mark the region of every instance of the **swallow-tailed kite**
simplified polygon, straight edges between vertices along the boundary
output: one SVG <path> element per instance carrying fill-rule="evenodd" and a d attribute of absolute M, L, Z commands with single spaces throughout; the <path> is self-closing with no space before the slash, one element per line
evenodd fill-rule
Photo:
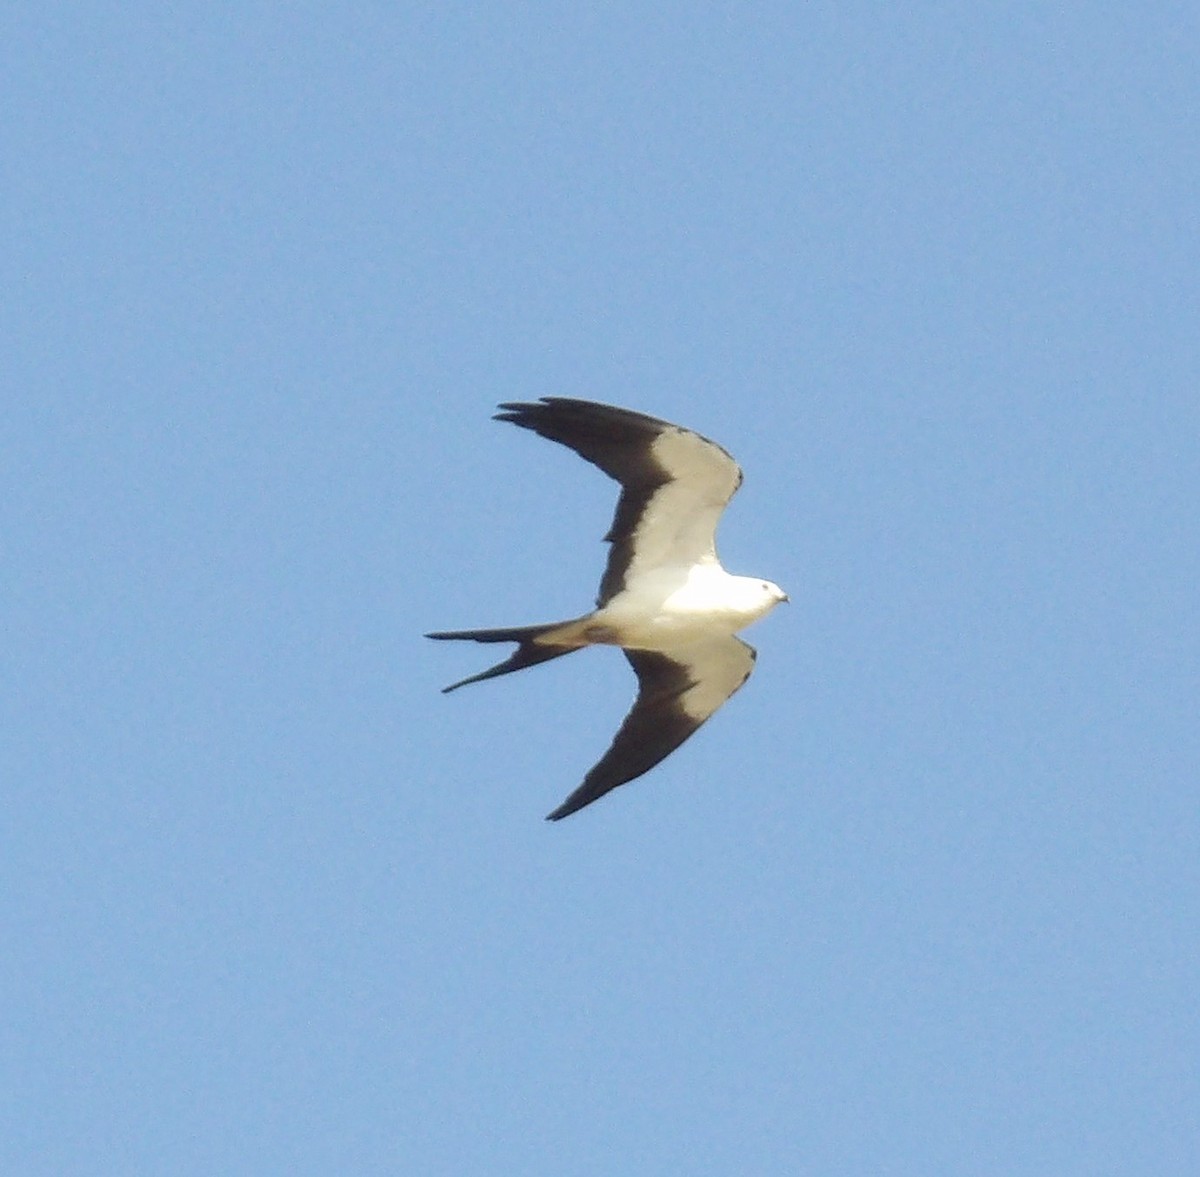
<path fill-rule="evenodd" d="M 575 399 L 548 397 L 537 403 L 505 403 L 496 417 L 566 445 L 622 485 L 608 541 L 612 544 L 594 612 L 563 622 L 522 627 L 429 633 L 428 638 L 518 643 L 515 653 L 498 665 L 447 687 L 445 691 L 542 663 L 589 645 L 620 646 L 638 678 L 638 697 L 606 753 L 572 794 L 547 819 L 560 820 L 649 770 L 677 748 L 748 680 L 756 651 L 733 635 L 789 598 L 778 585 L 758 578 L 728 575 L 715 551 L 715 529 L 722 512 L 742 481 L 742 472 L 726 450 L 694 432 L 641 413 Z"/>

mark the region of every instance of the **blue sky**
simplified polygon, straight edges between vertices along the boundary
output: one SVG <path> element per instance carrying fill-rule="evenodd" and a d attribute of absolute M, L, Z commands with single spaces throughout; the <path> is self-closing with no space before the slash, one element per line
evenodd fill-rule
<path fill-rule="evenodd" d="M 8 391 L 0 491 L 3 561 L 0 1158 L 6 1173 L 41 1174 L 587 1174 L 1192 1175 L 1200 1164 L 1199 606 L 1200 22 L 1189 4 L 749 5 L 10 4 L 4 16 L 0 374 Z M 604 749 L 633 692 L 617 654 L 593 651 L 443 698 L 438 688 L 486 665 L 490 650 L 425 643 L 424 630 L 553 620 L 584 610 L 596 591 L 614 486 L 567 451 L 488 419 L 497 402 L 546 395 L 598 398 L 682 422 L 723 442 L 747 470 L 720 537 L 726 566 L 783 583 L 793 600 L 747 634 L 761 652 L 753 681 L 700 734 L 651 775 L 556 826 L 542 821 Z"/>

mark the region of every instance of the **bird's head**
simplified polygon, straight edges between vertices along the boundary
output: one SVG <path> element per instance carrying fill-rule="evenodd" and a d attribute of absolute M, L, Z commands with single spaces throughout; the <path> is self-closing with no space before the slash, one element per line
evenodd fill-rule
<path fill-rule="evenodd" d="M 779 586 L 771 581 L 759 581 L 760 586 L 760 590 L 766 600 L 770 602 L 768 607 L 772 608 L 777 604 L 783 602 L 789 602 L 788 594 Z"/>
<path fill-rule="evenodd" d="M 780 586 L 769 581 L 751 577 L 739 578 L 743 584 L 739 592 L 746 612 L 752 614 L 755 619 L 763 617 L 778 604 L 790 600 L 787 594 Z"/>

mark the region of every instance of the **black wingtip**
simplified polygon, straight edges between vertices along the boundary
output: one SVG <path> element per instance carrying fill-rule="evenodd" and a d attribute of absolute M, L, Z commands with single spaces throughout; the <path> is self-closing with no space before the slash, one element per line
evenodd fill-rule
<path fill-rule="evenodd" d="M 531 412 L 536 412 L 544 409 L 548 403 L 547 398 L 543 398 L 536 402 L 504 402 L 497 405 L 498 412 L 493 415 L 492 420 L 518 423 Z"/>
<path fill-rule="evenodd" d="M 574 793 L 561 804 L 547 815 L 544 820 L 553 822 L 557 822 L 575 813 L 597 798 L 591 798 L 585 801 L 577 799 Z"/>

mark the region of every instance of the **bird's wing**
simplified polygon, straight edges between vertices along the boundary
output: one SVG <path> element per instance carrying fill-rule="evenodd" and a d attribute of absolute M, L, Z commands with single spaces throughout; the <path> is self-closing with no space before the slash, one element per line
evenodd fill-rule
<path fill-rule="evenodd" d="M 734 636 L 723 636 L 701 640 L 668 652 L 631 649 L 623 651 L 639 678 L 638 696 L 608 750 L 580 785 L 556 810 L 548 815 L 548 820 L 558 820 L 579 810 L 611 790 L 642 775 L 676 749 L 738 690 L 751 674 L 756 656 L 753 648 Z"/>
<path fill-rule="evenodd" d="M 503 403 L 496 417 L 568 446 L 621 484 L 622 490 L 607 540 L 612 546 L 596 603 L 601 607 L 643 574 L 665 567 L 686 567 L 716 560 L 715 529 L 724 508 L 741 483 L 742 473 L 734 459 L 717 444 L 692 431 L 646 415 L 601 404 L 567 398 L 544 398 L 538 403 Z"/>

